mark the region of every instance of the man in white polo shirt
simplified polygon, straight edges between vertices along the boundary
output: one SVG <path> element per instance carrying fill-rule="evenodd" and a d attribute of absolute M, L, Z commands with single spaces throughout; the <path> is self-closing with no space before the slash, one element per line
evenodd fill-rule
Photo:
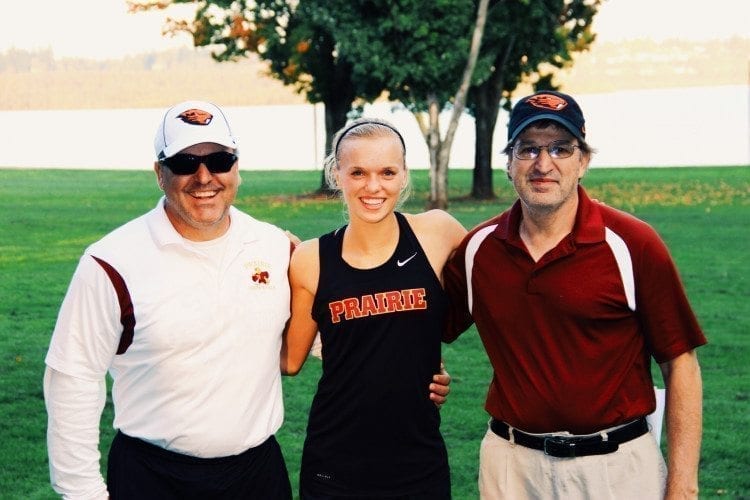
<path fill-rule="evenodd" d="M 291 242 L 281 229 L 257 220 L 232 207 L 240 181 L 237 160 L 237 143 L 224 113 L 214 104 L 191 100 L 168 109 L 160 123 L 155 140 L 157 181 L 164 194 L 154 209 L 119 228 L 87 248 L 78 265 L 60 311 L 46 359 L 44 386 L 48 415 L 48 442 L 52 485 L 65 498 L 242 498 L 291 499 L 291 490 L 284 460 L 274 435 L 284 419 L 279 360 L 281 334 L 289 314 L 288 266 Z M 105 375 L 109 371 L 113 379 L 114 427 L 119 429 L 110 449 L 106 486 L 100 472 L 98 444 L 100 419 L 106 395 Z"/>

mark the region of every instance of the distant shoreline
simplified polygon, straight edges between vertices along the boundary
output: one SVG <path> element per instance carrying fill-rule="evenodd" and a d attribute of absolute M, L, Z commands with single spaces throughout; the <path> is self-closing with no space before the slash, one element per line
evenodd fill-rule
<path fill-rule="evenodd" d="M 255 56 L 237 63 L 212 61 L 208 50 L 183 48 L 110 60 L 54 58 L 51 49 L 34 51 L 11 50 L 0 53 L 0 110 L 53 110 L 162 108 L 180 100 L 194 98 L 216 101 L 226 106 L 288 105 L 305 104 L 304 96 L 268 75 L 267 66 Z M 681 40 L 668 40 L 661 42 L 641 40 L 595 44 L 590 51 L 577 55 L 575 65 L 559 73 L 554 82 L 567 92 L 577 94 L 607 93 L 628 90 L 735 85 L 748 85 L 750 38 L 734 38 L 701 42 Z M 526 83 L 517 90 L 516 95 L 524 95 L 531 87 Z"/>

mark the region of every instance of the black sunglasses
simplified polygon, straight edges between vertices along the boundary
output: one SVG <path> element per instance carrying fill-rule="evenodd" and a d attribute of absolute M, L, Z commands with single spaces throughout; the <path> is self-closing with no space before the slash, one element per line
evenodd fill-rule
<path fill-rule="evenodd" d="M 202 163 L 208 170 L 212 174 L 229 172 L 239 157 L 232 153 L 224 151 L 217 152 L 202 156 L 181 153 L 159 160 L 160 164 L 167 167 L 176 175 L 191 175 L 196 173 Z"/>

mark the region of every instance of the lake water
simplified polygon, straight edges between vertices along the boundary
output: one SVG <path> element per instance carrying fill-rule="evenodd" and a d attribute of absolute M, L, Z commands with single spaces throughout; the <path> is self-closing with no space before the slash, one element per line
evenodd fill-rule
<path fill-rule="evenodd" d="M 598 150 L 592 162 L 592 167 L 736 165 L 750 165 L 750 86 L 730 86 L 627 91 L 576 96 L 587 118 L 588 141 Z M 0 167 L 112 169 L 151 169 L 154 160 L 153 137 L 163 109 L 112 110 L 0 111 Z M 322 105 L 306 105 L 278 106 L 228 107 L 226 111 L 240 140 L 242 170 L 295 169 L 316 169 L 321 165 L 324 154 L 324 121 Z M 426 168 L 429 164 L 427 148 L 413 116 L 401 107 L 391 104 L 379 103 L 365 108 L 365 115 L 389 119 L 403 132 L 407 146 L 407 163 L 412 168 Z M 474 153 L 474 129 L 472 117 L 463 115 L 452 147 L 451 168 L 472 168 Z M 494 167 L 503 168 L 506 159 L 500 152 L 505 145 L 507 114 L 502 111 L 496 128 Z M 449 114 L 441 116 L 447 122 Z"/>

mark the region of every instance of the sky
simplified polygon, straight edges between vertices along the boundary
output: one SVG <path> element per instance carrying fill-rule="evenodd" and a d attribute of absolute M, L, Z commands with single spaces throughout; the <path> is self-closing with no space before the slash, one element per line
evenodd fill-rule
<path fill-rule="evenodd" d="M 187 11 L 184 5 L 176 6 L 165 12 L 129 14 L 125 0 L 2 0 L 0 23 L 0 53 L 12 47 L 26 49 L 52 48 L 55 57 L 117 58 L 132 54 L 178 47 L 191 47 L 191 41 L 185 34 L 171 39 L 161 34 L 166 16 L 183 17 Z M 659 40 L 670 38 L 697 39 L 725 38 L 737 35 L 750 37 L 750 0 L 613 0 L 605 0 L 593 23 L 600 42 L 640 38 Z"/>

